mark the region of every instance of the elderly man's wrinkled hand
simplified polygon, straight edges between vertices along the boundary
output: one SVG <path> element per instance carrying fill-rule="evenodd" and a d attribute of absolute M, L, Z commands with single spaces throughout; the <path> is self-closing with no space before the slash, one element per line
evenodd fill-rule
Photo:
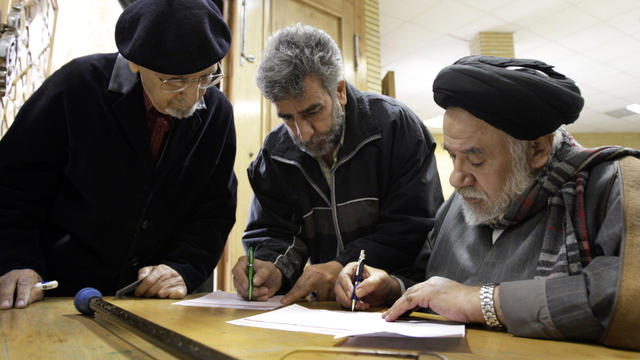
<path fill-rule="evenodd" d="M 35 284 L 44 280 L 38 273 L 31 269 L 20 269 L 10 271 L 0 277 L 0 309 L 23 308 L 34 302 L 41 300 L 44 296 L 44 291 L 34 288 Z M 15 294 L 15 304 L 14 301 L 14 292 Z"/>
<path fill-rule="evenodd" d="M 316 299 L 321 301 L 328 300 L 332 300 L 335 298 L 334 289 L 334 285 L 338 275 L 343 267 L 338 261 L 331 261 L 326 263 L 316 264 L 306 266 L 302 274 L 291 289 L 283 298 L 281 302 L 286 305 L 290 304 L 297 300 L 305 297 L 313 293 Z"/>
<path fill-rule="evenodd" d="M 138 286 L 135 291 L 135 296 L 146 297 L 153 297 L 179 299 L 183 298 L 187 292 L 186 284 L 180 274 L 172 268 L 164 264 L 144 267 L 138 271 L 138 279 L 145 278 Z"/>
<path fill-rule="evenodd" d="M 399 283 L 383 270 L 373 267 L 364 265 L 363 269 L 362 280 L 356 288 L 356 295 L 359 299 L 356 304 L 355 309 L 360 310 L 365 310 L 374 307 L 389 304 L 399 296 L 401 292 Z M 353 287 L 357 266 L 357 262 L 353 262 L 346 265 L 339 275 L 335 285 L 336 300 L 344 307 L 351 308 Z"/>
<path fill-rule="evenodd" d="M 386 321 L 394 321 L 403 314 L 417 308 L 429 308 L 444 317 L 450 320 L 464 323 L 479 322 L 483 322 L 480 301 L 480 286 L 468 286 L 446 278 L 440 277 L 432 277 L 426 281 L 415 285 L 408 289 L 382 316 Z"/>
<path fill-rule="evenodd" d="M 265 301 L 274 295 L 280 288 L 282 284 L 282 274 L 278 268 L 271 262 L 254 259 L 254 274 L 253 281 L 252 300 Z M 238 260 L 232 271 L 234 285 L 238 294 L 248 300 L 248 256 L 241 256 Z"/>

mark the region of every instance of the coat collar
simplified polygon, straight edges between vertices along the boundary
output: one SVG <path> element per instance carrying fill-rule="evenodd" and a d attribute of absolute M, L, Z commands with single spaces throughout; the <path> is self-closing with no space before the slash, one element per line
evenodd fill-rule
<path fill-rule="evenodd" d="M 112 73 L 109 84 L 108 89 L 110 91 L 121 93 L 128 93 L 137 85 L 138 81 L 138 76 L 130 70 L 129 63 L 121 54 L 118 54 Z"/>

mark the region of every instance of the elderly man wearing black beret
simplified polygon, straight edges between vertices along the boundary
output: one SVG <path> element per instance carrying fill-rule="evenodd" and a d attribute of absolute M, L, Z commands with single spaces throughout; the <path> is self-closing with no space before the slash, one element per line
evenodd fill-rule
<path fill-rule="evenodd" d="M 394 305 L 382 316 L 390 322 L 413 308 L 428 308 L 452 320 L 468 323 L 482 323 L 493 328 L 505 328 L 511 333 L 522 336 L 595 341 L 599 340 L 611 317 L 620 263 L 620 246 L 623 236 L 620 168 L 617 159 L 629 155 L 638 157 L 639 151 L 612 146 L 590 149 L 582 148 L 560 125 L 575 122 L 584 103 L 576 83 L 542 62 L 534 60 L 472 56 L 463 58 L 440 72 L 433 85 L 435 102 L 444 108 L 444 146 L 454 164 L 449 183 L 457 190 L 439 209 L 435 225 L 415 263 L 415 273 L 411 278 L 393 277 L 381 270 L 366 266 L 364 273 L 366 279 L 357 287 L 358 309 L 381 305 Z M 350 305 L 355 262 L 344 267 L 336 286 L 336 296 L 341 305 Z"/>
<path fill-rule="evenodd" d="M 90 285 L 111 296 L 118 289 L 138 279 L 144 279 L 134 292 L 139 296 L 180 298 L 197 287 L 209 277 L 222 251 L 235 216 L 237 182 L 233 170 L 236 144 L 232 108 L 228 100 L 215 86 L 223 77 L 220 61 L 230 48 L 230 32 L 215 4 L 208 0 L 138 0 L 124 10 L 114 30 L 118 53 L 90 55 L 73 60 L 51 76 L 22 107 L 13 124 L 0 143 L 0 275 L 0 308 L 22 308 L 44 296 L 33 284 L 43 280 L 57 280 L 60 286 L 47 295 L 68 296 Z"/>

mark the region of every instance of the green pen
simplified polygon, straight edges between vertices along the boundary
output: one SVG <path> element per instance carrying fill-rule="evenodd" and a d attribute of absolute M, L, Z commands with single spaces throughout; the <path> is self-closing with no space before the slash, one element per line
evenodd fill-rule
<path fill-rule="evenodd" d="M 253 276 L 254 256 L 253 247 L 249 247 L 249 254 L 248 275 L 249 283 L 248 292 L 248 296 L 249 300 L 252 300 L 253 280 Z"/>

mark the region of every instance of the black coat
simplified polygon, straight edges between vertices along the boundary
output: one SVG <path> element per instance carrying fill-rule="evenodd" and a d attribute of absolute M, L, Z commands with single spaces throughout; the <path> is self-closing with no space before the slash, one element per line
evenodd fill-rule
<path fill-rule="evenodd" d="M 59 280 L 60 286 L 46 295 L 72 295 L 82 287 L 92 286 L 107 295 L 136 279 L 138 269 L 148 265 L 167 264 L 181 274 L 190 292 L 204 281 L 215 267 L 235 218 L 237 182 L 233 170 L 236 146 L 232 107 L 224 95 L 214 87 L 205 93 L 206 109 L 199 110 L 190 118 L 176 120 L 157 164 L 152 160 L 141 85 L 138 76 L 130 71 L 127 61 L 117 54 L 97 54 L 73 60 L 47 79 L 22 107 L 10 129 L 0 142 L 0 275 L 12 269 L 32 268 L 46 280 Z"/>
<path fill-rule="evenodd" d="M 360 92 L 347 83 L 347 95 L 344 142 L 338 153 L 337 163 L 331 174 L 334 186 L 330 188 L 317 161 L 299 148 L 292 140 L 284 125 L 280 125 L 268 135 L 259 154 L 249 167 L 248 174 L 255 195 L 253 199 L 243 242 L 245 247 L 256 246 L 255 256 L 260 259 L 274 262 L 284 275 L 283 291 L 294 284 L 308 259 L 312 263 L 323 263 L 335 260 L 343 264 L 357 260 L 361 249 L 366 249 L 367 264 L 390 271 L 398 271 L 410 268 L 428 233 L 432 229 L 437 209 L 443 201 L 443 197 L 434 155 L 435 143 L 432 136 L 414 113 L 401 103 L 389 97 Z"/>

